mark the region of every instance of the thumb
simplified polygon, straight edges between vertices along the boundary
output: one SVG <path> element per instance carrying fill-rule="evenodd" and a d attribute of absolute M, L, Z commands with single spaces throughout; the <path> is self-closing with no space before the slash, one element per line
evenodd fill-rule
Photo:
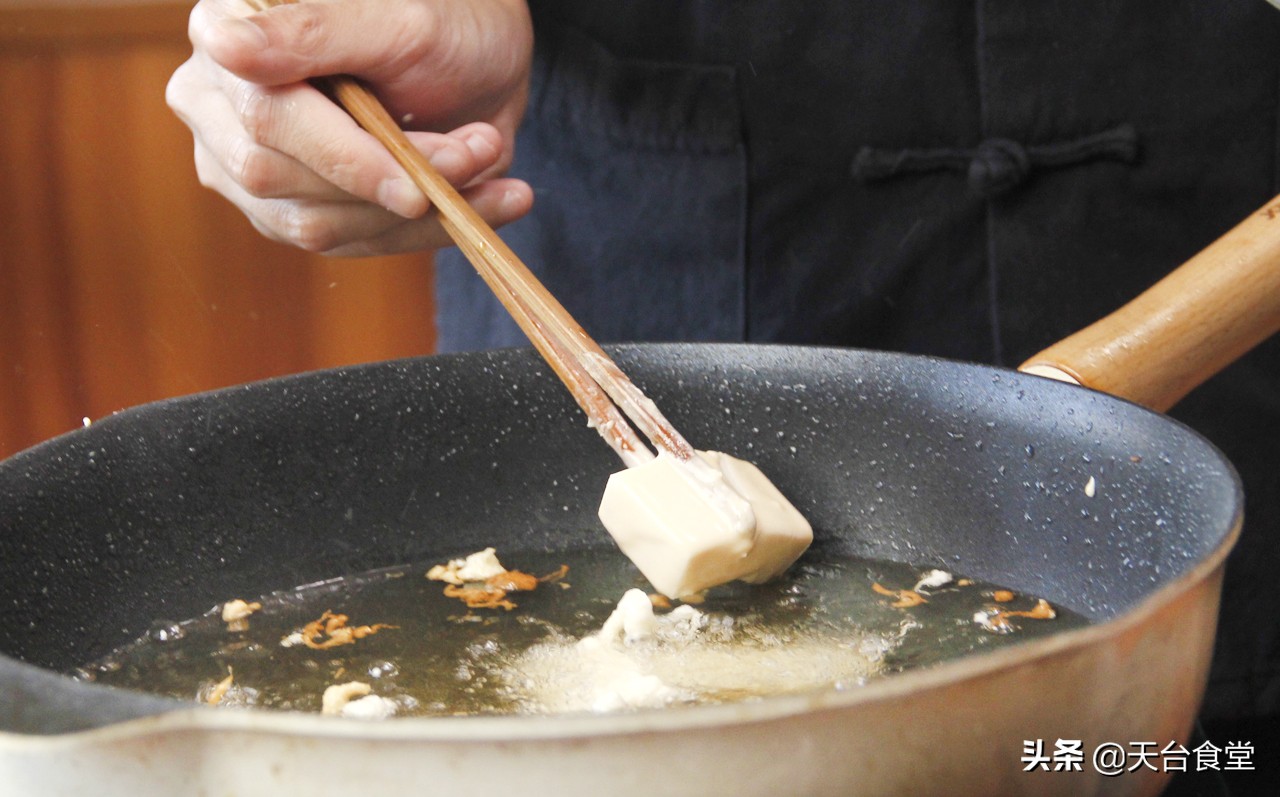
<path fill-rule="evenodd" d="M 403 59 L 409 50 L 419 52 L 431 41 L 438 24 L 431 4 L 402 2 L 289 2 L 275 6 L 264 0 L 206 0 L 193 9 L 189 29 L 190 37 L 197 50 L 203 49 L 214 61 L 244 79 L 263 85 L 282 85 L 321 75 L 348 73 L 374 77 L 398 68 L 397 57 Z M 255 13 L 252 5 L 266 9 Z"/>

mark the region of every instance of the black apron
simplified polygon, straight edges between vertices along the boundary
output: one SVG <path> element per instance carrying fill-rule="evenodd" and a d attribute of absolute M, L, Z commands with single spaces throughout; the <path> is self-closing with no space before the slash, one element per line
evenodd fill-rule
<path fill-rule="evenodd" d="M 529 181 L 537 194 L 532 215 L 504 229 L 504 237 L 593 335 L 601 341 L 670 340 L 771 341 L 884 349 L 1011 365 L 1124 303 L 1276 194 L 1280 79 L 1280 13 L 1262 0 L 867 0 L 821 4 L 788 2 L 532 0 L 538 42 L 530 107 L 512 173 Z M 1247 499 L 1245 534 L 1229 561 L 1221 627 L 1205 712 L 1210 719 L 1280 713 L 1280 343 L 1272 340 L 1194 393 L 1172 413 L 1217 443 L 1243 473 Z M 443 351 L 527 344 L 526 340 L 455 250 L 439 257 L 439 340 Z"/>

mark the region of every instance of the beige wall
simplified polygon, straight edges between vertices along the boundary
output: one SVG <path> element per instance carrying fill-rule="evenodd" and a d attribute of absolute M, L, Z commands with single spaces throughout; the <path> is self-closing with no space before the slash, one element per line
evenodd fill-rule
<path fill-rule="evenodd" d="M 167 75 L 190 54 L 185 37 L 186 3 L 149 4 L 83 1 L 74 8 L 22 8 L 0 3 L 0 142 L 0 457 L 125 406 L 261 378 L 334 365 L 427 353 L 433 345 L 430 261 L 426 256 L 331 261 L 267 242 L 225 201 L 199 186 L 191 164 L 191 136 L 163 104 Z"/>

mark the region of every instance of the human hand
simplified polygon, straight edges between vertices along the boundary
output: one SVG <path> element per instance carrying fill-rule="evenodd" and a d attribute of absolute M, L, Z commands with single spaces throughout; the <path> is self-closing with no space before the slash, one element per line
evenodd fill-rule
<path fill-rule="evenodd" d="M 532 202 L 532 190 L 521 181 L 501 177 L 511 162 L 514 138 L 526 103 L 533 34 L 524 0 L 309 0 L 254 14 L 246 0 L 199 0 L 188 25 L 194 53 L 171 77 L 165 98 L 194 134 L 196 169 L 201 182 L 232 201 L 265 236 L 312 251 L 338 255 L 364 256 L 447 246 L 449 241 L 422 194 L 384 148 L 306 79 L 329 74 L 351 74 L 365 82 L 407 130 L 410 139 L 491 225 L 498 226 L 525 215 Z"/>

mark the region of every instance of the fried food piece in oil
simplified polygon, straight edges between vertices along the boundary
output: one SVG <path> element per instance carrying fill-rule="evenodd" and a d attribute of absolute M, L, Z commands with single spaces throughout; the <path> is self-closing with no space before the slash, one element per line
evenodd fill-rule
<path fill-rule="evenodd" d="M 506 599 L 506 591 L 485 585 L 471 586 L 459 586 L 448 583 L 444 588 L 443 594 L 447 597 L 460 599 L 470 608 L 500 608 L 510 611 L 517 605 Z"/>
<path fill-rule="evenodd" d="M 899 608 L 910 608 L 927 602 L 926 598 L 920 593 L 910 589 L 894 590 L 885 587 L 877 582 L 872 584 L 872 589 L 878 594 L 897 599 L 889 605 Z"/>
<path fill-rule="evenodd" d="M 563 581 L 568 572 L 568 565 L 562 565 L 556 570 L 541 577 L 515 570 L 508 570 L 500 563 L 493 548 L 487 548 L 466 557 L 452 560 L 445 564 L 432 566 L 425 575 L 427 579 L 446 582 L 443 593 L 446 597 L 460 599 L 471 609 L 502 609 L 508 611 L 516 608 L 516 604 L 506 597 L 511 592 L 535 590 L 540 583 L 559 583 L 562 587 L 567 585 Z"/>
<path fill-rule="evenodd" d="M 348 616 L 326 610 L 320 618 L 305 625 L 302 631 L 302 641 L 307 647 L 318 650 L 322 650 L 353 643 L 357 640 L 376 633 L 381 630 L 398 628 L 398 626 L 383 624 L 366 625 L 351 627 L 347 626 Z"/>
<path fill-rule="evenodd" d="M 1041 598 L 1031 610 L 1014 610 L 994 605 L 990 606 L 984 611 L 977 612 L 974 616 L 974 621 L 987 631 L 1000 634 L 1012 633 L 1016 628 L 1009 618 L 1018 617 L 1039 620 L 1050 620 L 1056 618 L 1056 612 L 1048 602 Z"/>

